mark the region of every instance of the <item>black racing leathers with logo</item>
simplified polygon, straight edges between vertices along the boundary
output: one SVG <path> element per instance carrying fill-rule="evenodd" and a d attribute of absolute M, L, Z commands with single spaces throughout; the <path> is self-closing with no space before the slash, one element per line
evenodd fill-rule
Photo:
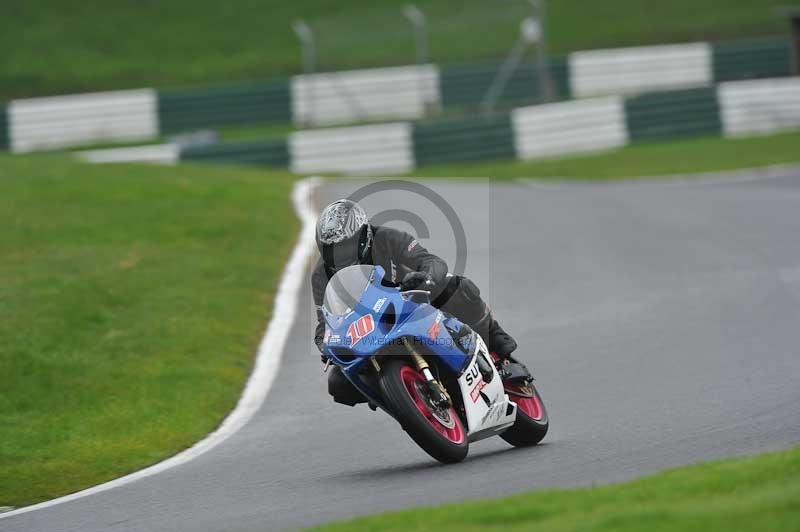
<path fill-rule="evenodd" d="M 384 281 L 398 286 L 406 274 L 414 271 L 427 272 L 435 284 L 434 297 L 447 286 L 448 276 L 448 268 L 444 260 L 428 251 L 410 234 L 389 227 L 373 226 L 373 239 L 368 258 L 363 263 L 381 266 L 387 274 Z M 311 279 L 313 297 L 318 319 L 314 339 L 316 345 L 321 352 L 325 328 L 324 318 L 321 309 L 327 284 L 335 272 L 328 268 L 320 257 L 313 269 Z"/>

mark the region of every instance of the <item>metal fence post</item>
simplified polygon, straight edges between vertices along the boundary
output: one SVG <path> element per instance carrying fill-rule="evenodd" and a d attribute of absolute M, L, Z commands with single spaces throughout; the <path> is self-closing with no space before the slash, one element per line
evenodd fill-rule
<path fill-rule="evenodd" d="M 403 8 L 402 13 L 411 24 L 414 35 L 415 44 L 416 60 L 417 64 L 426 64 L 428 61 L 428 40 L 426 20 L 425 14 L 416 6 L 412 4 L 408 4 Z"/>
<path fill-rule="evenodd" d="M 544 0 L 529 0 L 533 6 L 536 19 L 538 24 L 537 57 L 537 75 L 541 100 L 548 102 L 555 100 L 555 87 L 548 67 L 548 63 L 546 39 L 546 12 Z"/>
<path fill-rule="evenodd" d="M 533 15 L 522 20 L 518 39 L 515 43 L 494 79 L 481 102 L 482 109 L 487 113 L 492 112 L 507 83 L 518 67 L 527 49 L 532 45 L 536 44 L 536 74 L 540 100 L 550 102 L 556 99 L 555 88 L 548 65 L 547 51 L 545 33 L 545 0 L 528 0 L 533 9 Z"/>
<path fill-rule="evenodd" d="M 301 42 L 304 74 L 309 75 L 308 80 L 308 109 L 307 118 L 304 117 L 301 126 L 314 125 L 315 105 L 315 77 L 317 57 L 315 42 L 313 31 L 307 23 L 303 20 L 299 19 L 293 23 L 293 30 Z"/>
<path fill-rule="evenodd" d="M 517 68 L 526 50 L 538 37 L 538 23 L 534 18 L 528 17 L 521 22 L 519 36 L 501 67 L 497 75 L 495 76 L 480 105 L 485 113 L 491 113 L 494 109 L 496 103 L 505 88 L 506 85 Z"/>
<path fill-rule="evenodd" d="M 402 10 L 403 15 L 410 22 L 414 36 L 416 62 L 418 66 L 426 65 L 429 61 L 429 48 L 426 17 L 423 11 L 413 4 L 407 4 Z M 422 101 L 424 114 L 428 114 L 433 109 L 433 102 L 430 100 L 426 84 L 425 76 L 425 72 L 422 68 L 418 68 L 418 88 Z"/>

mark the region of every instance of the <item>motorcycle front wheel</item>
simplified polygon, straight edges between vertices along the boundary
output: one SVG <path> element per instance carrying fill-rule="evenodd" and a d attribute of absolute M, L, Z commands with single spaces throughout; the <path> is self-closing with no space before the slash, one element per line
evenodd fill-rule
<path fill-rule="evenodd" d="M 424 451 L 437 460 L 444 463 L 453 463 L 462 461 L 467 455 L 469 446 L 466 429 L 453 407 L 446 409 L 434 407 L 430 400 L 426 381 L 417 369 L 413 367 L 404 359 L 391 358 L 382 362 L 380 382 L 381 389 L 388 405 L 403 428 L 409 435 Z"/>

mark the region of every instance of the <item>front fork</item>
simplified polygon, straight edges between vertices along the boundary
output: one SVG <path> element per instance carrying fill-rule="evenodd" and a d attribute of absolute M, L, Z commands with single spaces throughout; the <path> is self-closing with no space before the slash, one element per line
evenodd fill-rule
<path fill-rule="evenodd" d="M 404 341 L 403 344 L 412 360 L 417 368 L 424 377 L 426 381 L 430 394 L 431 401 L 436 407 L 446 409 L 452 407 L 452 401 L 444 386 L 435 379 L 426 360 L 408 342 Z"/>

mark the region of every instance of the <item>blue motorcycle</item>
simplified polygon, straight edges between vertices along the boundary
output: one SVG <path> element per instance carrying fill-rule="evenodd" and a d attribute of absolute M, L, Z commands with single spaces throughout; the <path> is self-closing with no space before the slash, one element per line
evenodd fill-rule
<path fill-rule="evenodd" d="M 395 418 L 414 441 L 433 458 L 445 463 L 459 462 L 466 457 L 470 443 L 496 434 L 515 446 L 536 445 L 545 435 L 550 424 L 543 402 L 524 366 L 509 360 L 499 360 L 489 352 L 482 338 L 466 325 L 431 305 L 429 290 L 400 291 L 384 280 L 384 270 L 379 266 L 357 265 L 342 269 L 329 280 L 322 309 L 326 323 L 323 350 L 329 361 L 339 367 L 344 375 L 364 397 L 372 409 L 380 408 Z"/>

